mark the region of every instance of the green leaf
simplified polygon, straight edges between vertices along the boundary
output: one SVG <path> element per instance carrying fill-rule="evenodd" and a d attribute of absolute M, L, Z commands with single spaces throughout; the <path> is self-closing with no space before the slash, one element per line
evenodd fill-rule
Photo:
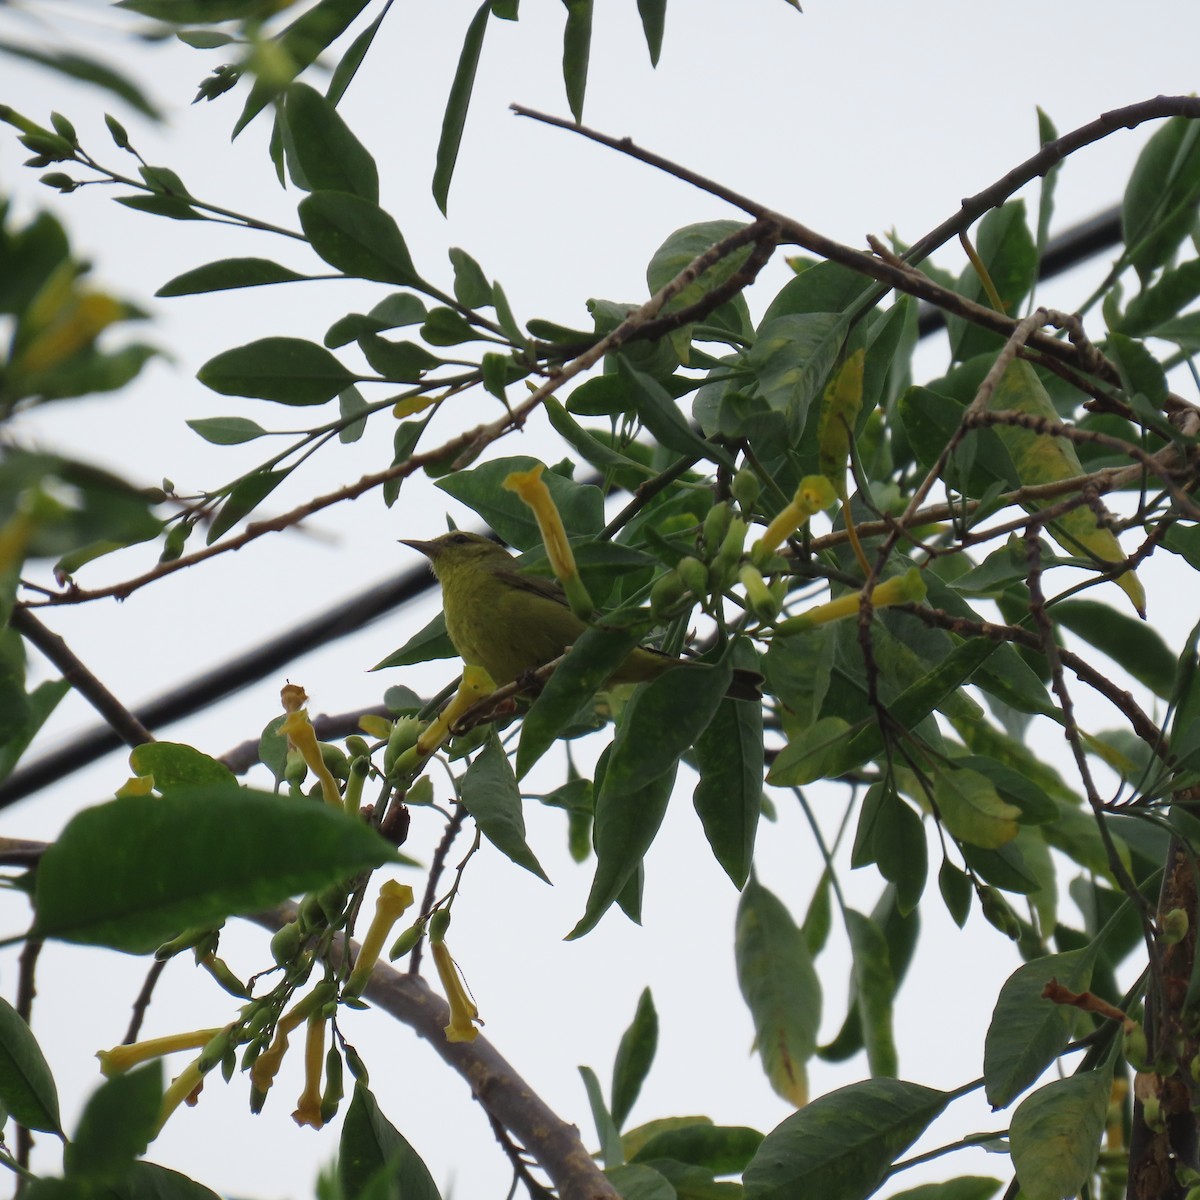
<path fill-rule="evenodd" d="M 607 474 L 620 486 L 625 486 L 632 490 L 654 474 L 653 470 L 611 447 L 602 437 L 580 426 L 554 396 L 548 396 L 543 405 L 552 428 L 590 465 Z"/>
<path fill-rule="evenodd" d="M 939 890 L 952 919 L 962 929 L 970 912 L 973 889 L 969 876 L 953 865 L 948 859 L 943 861 L 938 876 Z"/>
<path fill-rule="evenodd" d="M 407 666 L 422 662 L 457 657 L 457 652 L 445 630 L 444 615 L 439 612 L 424 628 L 416 633 L 399 649 L 370 669 L 374 671 L 389 668 Z"/>
<path fill-rule="evenodd" d="M 985 1040 L 984 1071 L 987 1101 L 994 1108 L 1005 1107 L 1039 1077 L 1060 1054 L 1067 1044 L 1075 1024 L 1075 1011 L 1042 998 L 1042 991 L 1052 978 L 1076 993 L 1089 987 L 1096 954 L 1094 947 L 1038 958 L 1019 967 L 1006 981 L 1000 991 Z"/>
<path fill-rule="evenodd" d="M 1001 1187 L 1000 1181 L 988 1177 L 963 1176 L 940 1183 L 925 1184 L 894 1194 L 890 1200 L 990 1200 Z"/>
<path fill-rule="evenodd" d="M 0 52 L 39 64 L 68 78 L 96 86 L 115 95 L 152 120 L 162 120 L 162 114 L 141 88 L 127 76 L 92 57 L 64 51 L 53 52 L 1 39 Z"/>
<path fill-rule="evenodd" d="M 623 356 L 617 355 L 616 359 L 620 376 L 630 390 L 630 397 L 643 424 L 663 446 L 687 456 L 707 459 L 732 469 L 734 464 L 728 451 L 696 433 L 681 413 L 674 400 L 658 381 L 632 367 Z"/>
<path fill-rule="evenodd" d="M 110 1189 L 110 1194 L 117 1194 L 121 1200 L 220 1200 L 216 1193 L 184 1175 L 153 1163 L 141 1161 L 134 1163 L 117 1187 Z M 89 1187 L 87 1197 L 94 1197 L 95 1191 Z"/>
<path fill-rule="evenodd" d="M 115 202 L 133 210 L 176 220 L 203 220 L 207 219 L 187 201 L 177 197 L 158 194 L 138 194 L 134 195 L 115 197 Z"/>
<path fill-rule="evenodd" d="M 1011 1153 L 1022 1195 L 1027 1200 L 1055 1200 L 1081 1192 L 1087 1185 L 1098 1158 L 1112 1087 L 1111 1059 L 1108 1068 L 1078 1074 L 1051 1082 L 1026 1098 L 1014 1112 L 1010 1128 Z"/>
<path fill-rule="evenodd" d="M 639 1149 L 633 1161 L 651 1162 L 655 1159 L 670 1159 L 707 1168 L 715 1175 L 739 1174 L 746 1168 L 764 1139 L 761 1133 L 751 1128 L 738 1126 L 718 1126 L 708 1122 L 696 1122 L 677 1128 L 664 1130 L 647 1140 Z"/>
<path fill-rule="evenodd" d="M 873 862 L 878 863 L 884 877 L 897 885 L 901 910 L 907 913 L 915 908 L 923 890 L 928 868 L 926 839 L 922 821 L 909 805 L 903 801 L 895 788 L 878 783 L 870 787 L 865 796 L 851 856 L 851 865 L 856 868 Z"/>
<path fill-rule="evenodd" d="M 57 1090 L 49 1067 L 36 1040 L 27 1023 L 8 1002 L 0 998 L 0 1102 L 7 1114 L 20 1124 L 32 1130 L 61 1133 L 61 1126 Z"/>
<path fill-rule="evenodd" d="M 550 882 L 526 841 L 521 796 L 512 767 L 493 727 L 487 742 L 461 778 L 461 800 L 487 839 L 508 858 L 545 881 Z"/>
<path fill-rule="evenodd" d="M 158 289 L 155 296 L 166 298 L 298 281 L 311 278 L 267 259 L 251 257 L 225 259 L 206 264 L 176 276 Z"/>
<path fill-rule="evenodd" d="M 162 1061 L 155 1061 L 106 1081 L 88 1098 L 73 1138 L 65 1148 L 64 1163 L 66 1177 L 101 1185 L 115 1185 L 128 1173 L 136 1159 L 143 1155 L 156 1132 L 161 1110 L 163 1091 Z"/>
<path fill-rule="evenodd" d="M 298 209 L 302 228 L 314 251 L 325 261 L 347 276 L 406 286 L 417 286 L 421 284 L 402 234 L 391 215 L 376 205 L 357 196 L 337 191 L 314 191 L 300 202 Z"/>
<path fill-rule="evenodd" d="M 461 248 L 454 247 L 449 250 L 449 255 L 454 271 L 454 294 L 459 303 L 469 308 L 479 308 L 489 306 L 493 303 L 492 288 L 481 268 L 474 258 Z"/>
<path fill-rule="evenodd" d="M 231 915 L 251 912 L 395 860 L 395 853 L 369 826 L 328 805 L 243 789 L 211 786 L 177 790 L 166 796 L 128 796 L 78 812 L 42 857 L 37 876 L 32 936 L 105 946 L 133 953 L 146 953 L 187 927 L 216 923 Z"/>
<path fill-rule="evenodd" d="M 930 468 L 938 461 L 942 450 L 961 425 L 966 403 L 937 389 L 913 386 L 904 391 L 899 402 L 900 423 L 909 446 L 923 467 Z M 1019 481 L 1013 463 L 995 430 L 981 427 L 968 433 L 944 470 L 944 478 L 951 486 L 969 498 L 980 498 L 997 482 L 1008 488 L 1019 486 Z"/>
<path fill-rule="evenodd" d="M 357 35 L 351 45 L 342 56 L 334 70 L 327 91 L 327 100 L 335 106 L 339 103 L 353 80 L 372 45 L 387 13 L 385 8 L 362 32 Z"/>
<path fill-rule="evenodd" d="M 677 1192 L 668 1180 L 660 1173 L 651 1167 L 644 1164 L 630 1164 L 606 1169 L 605 1174 L 607 1179 L 623 1200 L 677 1200 Z"/>
<path fill-rule="evenodd" d="M 397 1196 L 409 1200 L 441 1200 L 439 1192 L 422 1160 L 413 1148 L 380 1111 L 373 1095 L 362 1083 L 356 1083 L 352 1100 L 342 1129 L 337 1160 L 337 1177 L 345 1200 L 359 1200 L 382 1176 L 387 1182 L 387 1187 L 374 1195 Z"/>
<path fill-rule="evenodd" d="M 600 1158 L 605 1167 L 618 1167 L 624 1162 L 623 1149 L 618 1129 L 605 1105 L 599 1081 L 592 1069 L 581 1065 L 578 1069 L 585 1086 L 597 1131 L 600 1147 Z"/>
<path fill-rule="evenodd" d="M 443 361 L 417 342 L 409 341 L 396 342 L 382 337 L 375 333 L 365 332 L 358 337 L 358 343 L 372 368 L 384 379 L 391 382 L 406 383 L 418 383 L 425 373 L 441 365 Z"/>
<path fill-rule="evenodd" d="M 163 742 L 153 742 L 134 747 L 129 756 L 131 768 L 138 776 L 152 776 L 155 789 L 164 794 L 179 788 L 199 785 L 237 787 L 237 781 L 232 772 L 222 763 L 186 744 Z"/>
<path fill-rule="evenodd" d="M 351 131 L 332 104 L 316 90 L 304 84 L 294 83 L 288 87 L 283 112 L 285 117 L 284 142 L 293 182 L 305 191 L 325 190 L 352 194 L 375 206 L 379 203 L 379 171 L 370 153 Z"/>
<path fill-rule="evenodd" d="M 893 1002 L 896 984 L 889 958 L 888 946 L 881 931 L 873 920 L 849 908 L 845 915 L 853 957 L 853 987 L 871 1074 L 875 1076 L 896 1076 L 898 1067 L 893 1027 Z"/>
<path fill-rule="evenodd" d="M 1171 725 L 1170 742 L 1172 751 L 1181 764 L 1187 761 L 1200 747 L 1200 666 L 1197 660 L 1197 644 L 1200 639 L 1200 622 L 1190 632 L 1178 661 L 1176 683 L 1172 696 L 1172 705 L 1176 711 Z"/>
<path fill-rule="evenodd" d="M 284 81 L 278 77 L 286 70 L 288 79 L 293 78 L 318 58 L 351 24 L 367 4 L 367 0 L 318 0 L 317 4 L 306 10 L 277 37 L 274 62 L 286 64 L 273 78 L 260 77 L 253 86 L 234 128 L 234 137 L 244 129 L 263 107 L 278 95 Z M 208 15 L 201 20 L 213 21 L 218 18 Z"/>
<path fill-rule="evenodd" d="M 835 1197 L 839 1200 L 866 1200 L 882 1183 L 892 1162 L 913 1142 L 944 1109 L 951 1095 L 911 1083 L 890 1079 L 873 1079 L 843 1087 L 823 1096 L 791 1116 L 769 1133 L 743 1175 L 745 1200 L 794 1200 L 796 1196 Z"/>
<path fill-rule="evenodd" d="M 934 798 L 944 825 L 957 840 L 986 849 L 999 849 L 1017 836 L 1020 810 L 1002 800 L 990 779 L 970 769 L 947 767 L 939 770 L 934 780 Z"/>
<path fill-rule="evenodd" d="M 650 989 L 646 987 L 641 993 L 633 1020 L 621 1037 L 614 1063 L 611 1091 L 611 1115 L 617 1130 L 622 1127 L 639 1094 L 656 1052 L 658 1037 L 658 1019 Z"/>
<path fill-rule="evenodd" d="M 339 441 L 343 444 L 354 444 L 365 434 L 369 407 L 366 401 L 357 387 L 352 385 L 339 394 L 339 415 L 346 423 L 338 432 Z"/>
<path fill-rule="evenodd" d="M 1135 413 L 1144 417 L 1147 427 L 1162 434 L 1169 433 L 1171 428 L 1162 415 L 1169 393 L 1165 370 L 1144 342 L 1113 331 L 1104 342 L 1103 349 L 1117 367 L 1122 386 L 1129 397 Z"/>
<path fill-rule="evenodd" d="M 980 222 L 975 241 L 977 251 L 1008 314 L 1016 314 L 1036 279 L 1038 257 L 1035 242 L 1027 226 L 1024 200 L 1014 200 L 988 212 Z M 947 324 L 953 360 L 964 361 L 1003 343 L 1001 337 L 961 318 L 948 317 Z M 973 265 L 963 270 L 957 290 L 968 299 L 992 307 Z"/>
<path fill-rule="evenodd" d="M 1127 257 L 1144 280 L 1157 268 L 1167 263 L 1192 227 L 1197 200 L 1200 195 L 1200 133 L 1194 121 L 1177 116 L 1169 120 L 1153 134 L 1139 155 L 1126 187 L 1122 204 L 1122 227 Z"/>
<path fill-rule="evenodd" d="M 652 66 L 657 66 L 661 52 L 664 32 L 667 0 L 638 0 L 638 10 Z"/>
<path fill-rule="evenodd" d="M 805 937 L 782 902 L 753 878 L 743 892 L 738 909 L 735 932 L 735 956 L 738 982 L 754 1023 L 756 1044 L 767 1076 L 775 1091 L 791 1103 L 802 1107 L 808 1100 L 806 1064 L 815 1050 L 821 1012 L 821 990 Z"/>
<path fill-rule="evenodd" d="M 238 482 L 218 511 L 207 531 L 206 544 L 213 544 L 230 529 L 254 510 L 291 473 L 291 468 L 273 471 L 261 470 L 247 476 Z"/>
<path fill-rule="evenodd" d="M 1057 602 L 1050 611 L 1055 621 L 1113 660 L 1133 677 L 1163 699 L 1170 698 L 1176 682 L 1176 658 L 1157 630 L 1143 621 L 1134 619 L 1101 603 L 1084 600 L 1071 600 Z"/>
<path fill-rule="evenodd" d="M 712 719 L 694 743 L 693 755 L 700 778 L 693 794 L 693 803 L 715 857 L 737 888 L 742 888 L 749 876 L 762 806 L 763 768 L 763 706 L 726 698 L 721 701 Z M 757 654 L 735 650 L 734 666 L 754 669 L 757 665 Z"/>
<path fill-rule="evenodd" d="M 593 8 L 593 0 L 563 0 L 567 10 L 564 32 L 563 61 L 563 78 L 569 106 L 577 124 L 582 121 L 590 52 Z"/>
<path fill-rule="evenodd" d="M 694 744 L 712 719 L 723 698 L 732 678 L 732 653 L 728 648 L 719 663 L 711 666 L 687 664 L 666 671 L 637 692 L 621 716 L 598 802 L 598 813 L 600 806 L 672 769 L 682 755 Z"/>
<path fill-rule="evenodd" d="M 1039 263 L 1043 257 L 1049 236 L 1049 230 L 1054 208 L 1054 194 L 1062 163 L 1058 162 L 1043 175 L 1039 194 L 1038 217 L 1036 232 L 1036 250 Z M 1058 139 L 1057 129 L 1048 114 L 1038 107 L 1038 141 L 1041 146 Z"/>
<path fill-rule="evenodd" d="M 221 353 L 203 364 L 196 377 L 209 388 L 221 394 L 260 398 L 294 406 L 316 405 L 329 401 L 358 378 L 327 350 L 313 342 L 291 337 L 268 337 Z"/>
<path fill-rule="evenodd" d="M 831 311 L 780 315 L 760 324 L 757 337 L 745 358 L 756 379 L 759 393 L 771 409 L 787 415 L 790 429 L 798 431 L 804 428 L 811 403 L 821 392 L 844 344 L 847 331 L 847 321 L 844 314 Z"/>
<path fill-rule="evenodd" d="M 484 0 L 469 24 L 447 101 L 437 150 L 432 189 L 435 200 L 441 212 L 445 215 L 450 183 L 453 176 L 490 13 L 490 0 Z"/>
<path fill-rule="evenodd" d="M 523 778 L 561 733 L 579 720 L 592 707 L 593 697 L 625 659 L 640 639 L 638 628 L 608 628 L 590 627 L 580 636 L 541 690 L 523 721 L 516 764 L 518 778 Z"/>
<path fill-rule="evenodd" d="M 1131 337 L 1145 336 L 1156 331 L 1158 327 L 1177 315 L 1200 295 L 1200 259 L 1192 259 L 1174 268 L 1166 270 L 1156 282 L 1145 289 L 1130 302 L 1117 328 L 1122 333 Z"/>
<path fill-rule="evenodd" d="M 639 784 L 631 791 L 606 791 L 606 784 L 602 785 L 596 799 L 593 836 L 597 859 L 597 867 L 582 917 L 568 935 L 568 941 L 580 937 L 591 930 L 638 872 L 645 854 L 659 829 L 674 785 L 676 765 L 673 761 L 667 771 Z"/>
<path fill-rule="evenodd" d="M 494 460 L 472 469 L 458 471 L 438 481 L 438 487 L 476 512 L 508 544 L 520 551 L 542 546 L 542 538 L 532 510 L 514 492 L 503 488 L 503 481 L 510 473 L 529 470 L 536 465 L 537 459 L 518 456 Z M 581 484 L 552 471 L 547 471 L 543 478 L 561 515 L 568 534 L 595 534 L 603 527 L 603 493 L 593 484 Z"/>
<path fill-rule="evenodd" d="M 434 307 L 428 314 L 421 328 L 421 335 L 429 344 L 439 346 L 453 346 L 477 339 L 477 332 L 469 320 L 456 310 L 446 307 Z"/>
<path fill-rule="evenodd" d="M 242 417 L 218 417 L 189 420 L 184 422 L 205 440 L 216 445 L 235 445 L 254 440 L 269 433 L 255 422 Z"/>

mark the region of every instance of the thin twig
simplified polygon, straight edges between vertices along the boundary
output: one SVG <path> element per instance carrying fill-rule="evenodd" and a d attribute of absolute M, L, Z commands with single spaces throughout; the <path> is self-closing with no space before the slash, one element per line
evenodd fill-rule
<path fill-rule="evenodd" d="M 137 1040 L 156 986 L 167 964 L 167 960 L 155 960 L 148 970 L 141 989 L 132 1006 L 131 1019 L 123 1040 L 123 1044 L 132 1044 Z"/>
<path fill-rule="evenodd" d="M 22 950 L 19 959 L 18 986 L 15 1009 L 27 1026 L 32 1024 L 32 1007 L 36 992 L 36 968 L 44 943 L 41 939 L 29 939 Z M 17 1122 L 16 1127 L 15 1161 L 20 1169 L 28 1170 L 34 1142 L 32 1130 L 24 1124 Z M 23 1190 L 23 1176 L 22 1183 L 18 1190 Z"/>

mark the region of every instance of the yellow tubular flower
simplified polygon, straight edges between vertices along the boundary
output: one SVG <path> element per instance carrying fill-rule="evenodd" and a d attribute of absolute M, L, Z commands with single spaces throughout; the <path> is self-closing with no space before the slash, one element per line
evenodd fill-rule
<path fill-rule="evenodd" d="M 299 708 L 290 711 L 279 729 L 288 739 L 289 745 L 301 754 L 305 763 L 320 782 L 323 797 L 326 802 L 338 808 L 342 807 L 341 795 L 336 781 L 324 762 L 316 735 L 305 708 Z"/>
<path fill-rule="evenodd" d="M 833 487 L 824 476 L 808 476 L 801 480 L 792 500 L 773 519 L 753 547 L 753 556 L 758 560 L 775 551 L 782 542 L 808 521 L 811 516 L 832 504 L 835 498 Z"/>
<path fill-rule="evenodd" d="M 415 899 L 412 887 L 389 880 L 382 885 L 376 903 L 376 910 L 370 926 L 363 940 L 359 954 L 342 993 L 343 999 L 358 997 L 365 987 L 371 972 L 379 958 L 384 945 L 396 922 L 413 903 Z"/>
<path fill-rule="evenodd" d="M 291 1116 L 298 1125 L 321 1129 L 324 1123 L 321 1113 L 322 1100 L 321 1089 L 322 1072 L 324 1064 L 326 1020 L 322 1013 L 313 1013 L 308 1020 L 305 1053 L 305 1084 L 296 1109 Z"/>
<path fill-rule="evenodd" d="M 554 575 L 562 585 L 571 608 L 581 619 L 588 620 L 595 608 L 579 574 L 559 511 L 543 478 L 544 464 L 539 463 L 527 471 L 509 473 L 503 482 L 503 488 L 514 492 L 533 511 Z"/>
<path fill-rule="evenodd" d="M 474 703 L 496 690 L 495 682 L 487 671 L 477 665 L 465 665 L 458 692 L 441 713 L 421 734 L 416 743 L 416 748 L 419 757 L 425 758 L 434 753 L 448 735 L 451 728 Z"/>
<path fill-rule="evenodd" d="M 431 942 L 431 951 L 440 980 L 451 1010 L 451 1020 L 444 1028 L 448 1042 L 470 1042 L 475 1040 L 479 1033 L 474 1022 L 478 1019 L 478 1009 L 468 994 L 459 971 L 444 941 Z"/>
<path fill-rule="evenodd" d="M 312 1014 L 318 1012 L 334 995 L 332 985 L 322 982 L 277 1021 L 274 1036 L 269 1048 L 258 1056 L 251 1068 L 250 1073 L 252 1087 L 265 1094 L 270 1089 L 287 1049 L 290 1033 Z"/>
<path fill-rule="evenodd" d="M 102 1074 L 108 1078 L 119 1075 L 143 1063 L 176 1051 L 201 1049 L 222 1031 L 222 1027 L 175 1034 L 116 1047 L 110 1050 L 98 1051 L 96 1056 L 100 1061 Z"/>
<path fill-rule="evenodd" d="M 155 1130 L 155 1136 L 160 1132 L 169 1117 L 184 1101 L 194 1105 L 203 1084 L 203 1075 L 199 1067 L 199 1059 L 187 1066 L 180 1075 L 175 1078 L 165 1091 Z"/>
<path fill-rule="evenodd" d="M 860 593 L 854 592 L 782 621 L 776 627 L 776 633 L 783 636 L 804 631 L 819 625 L 855 615 L 860 611 Z M 905 574 L 893 577 L 876 586 L 871 593 L 871 604 L 875 609 L 908 602 L 920 602 L 926 596 L 926 588 L 920 572 L 916 567 L 911 567 Z"/>

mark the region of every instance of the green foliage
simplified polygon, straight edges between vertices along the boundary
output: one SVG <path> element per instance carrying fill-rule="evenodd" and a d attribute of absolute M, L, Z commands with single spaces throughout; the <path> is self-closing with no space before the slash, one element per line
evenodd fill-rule
<path fill-rule="evenodd" d="M 200 263 L 159 287 L 161 299 L 301 283 L 326 335 L 319 342 L 285 332 L 244 343 L 233 329 L 197 376 L 212 393 L 287 406 L 288 432 L 236 413 L 186 422 L 209 447 L 249 447 L 230 477 L 183 498 L 6 436 L 0 473 L 0 775 L 10 773 L 69 685 L 64 677 L 27 685 L 25 640 L 55 648 L 28 602 L 91 599 L 70 580 L 101 557 L 153 541 L 164 564 L 111 589 L 115 596 L 262 535 L 267 523 L 245 523 L 318 452 L 375 456 L 358 481 L 271 519 L 277 529 L 374 490 L 407 521 L 424 505 L 461 504 L 522 555 L 503 585 L 553 601 L 555 577 L 589 621 L 550 672 L 536 661 L 495 696 L 472 661 L 449 709 L 402 674 L 379 712 L 321 742 L 295 703 L 259 744 L 277 793 L 241 785 L 230 768 L 185 743 L 139 744 L 118 797 L 72 815 L 29 873 L 11 881 L 34 898 L 33 936 L 167 958 L 186 948 L 239 1007 L 184 1041 L 196 1057 L 164 1094 L 157 1067 L 116 1074 L 89 1099 L 58 1178 L 34 1180 L 28 1196 L 209 1194 L 140 1158 L 171 1111 L 213 1071 L 248 1073 L 252 1108 L 262 1107 L 291 1036 L 304 1029 L 306 1081 L 296 1120 L 316 1127 L 334 1117 L 354 1076 L 336 1175 L 322 1182 L 323 1200 L 438 1198 L 422 1159 L 381 1112 L 338 1018 L 373 1001 L 367 977 L 378 950 L 433 959 L 445 1005 L 417 980 L 389 979 L 388 999 L 474 1086 L 532 1197 L 549 1195 L 530 1161 L 564 1194 L 619 1194 L 631 1200 L 872 1196 L 915 1142 L 974 1081 L 947 1092 L 898 1079 L 924 1066 L 896 1029 L 897 1001 L 930 911 L 940 905 L 972 936 L 1014 941 L 1025 960 L 1000 991 L 983 1047 L 983 1090 L 994 1109 L 1011 1107 L 1010 1151 L 1022 1194 L 1036 1200 L 1111 1186 L 1117 1171 L 1099 1152 L 1115 1071 L 1117 1004 L 1175 1032 L 1153 1067 L 1166 1080 L 1178 1072 L 1200 974 L 1167 980 L 1187 924 L 1152 913 L 1167 850 L 1194 855 L 1196 766 L 1200 758 L 1199 626 L 1179 650 L 1167 629 L 1146 624 L 1142 561 L 1163 549 L 1179 569 L 1197 570 L 1195 412 L 1171 372 L 1200 348 L 1200 260 L 1194 256 L 1200 168 L 1195 104 L 1150 136 L 1125 191 L 1118 261 L 1079 322 L 1014 334 L 1045 255 L 1065 143 L 1045 162 L 1032 228 L 1033 167 L 1005 176 L 969 230 L 973 264 L 956 272 L 925 258 L 921 275 L 813 237 L 786 218 L 704 221 L 652 232 L 645 297 L 589 300 L 590 331 L 515 311 L 470 247 L 419 248 L 419 269 L 379 179 L 391 146 L 369 146 L 339 104 L 372 57 L 384 17 L 359 0 L 319 0 L 293 16 L 256 0 L 122 0 L 192 46 L 232 56 L 200 88 L 209 100 L 247 83 L 235 134 L 271 109 L 270 167 L 295 194 L 299 233 L 223 207 L 168 167 L 147 163 L 115 117 L 104 123 L 129 173 L 102 166 L 69 116 L 0 113 L 60 197 L 104 180 L 133 211 L 301 242 L 319 269 L 306 273 L 257 254 Z M 616 1052 L 608 1098 L 594 1070 L 580 1068 L 603 1175 L 569 1128 L 523 1110 L 525 1087 L 477 1036 L 478 1009 L 446 944 L 447 928 L 485 919 L 471 871 L 481 844 L 549 884 L 519 781 L 533 779 L 592 883 L 569 939 L 642 917 L 643 885 L 662 869 L 663 822 L 678 787 L 688 786 L 707 845 L 701 868 L 740 894 L 732 947 L 713 969 L 735 969 L 768 1085 L 798 1109 L 769 1134 L 692 1115 L 660 1115 L 622 1135 L 657 1053 L 661 1016 L 646 987 Z M 125 386 L 157 352 L 123 336 L 142 311 L 92 284 L 57 218 L 42 213 L 19 227 L 0 209 L 0 308 L 8 339 L 0 365 L 0 417 Z M 433 197 L 445 213 L 484 57 L 520 17 L 517 0 L 487 0 L 467 17 L 431 170 Z M 29 1025 L 0 1004 L 0 1104 L 26 1128 L 61 1133 L 55 1082 Z M 767 886 L 767 818 L 794 802 L 809 816 L 823 867 L 802 923 L 787 886 Z M 215 953 L 224 921 L 293 899 L 260 970 L 244 984 Z M 592 0 L 564 0 L 561 69 L 567 107 L 580 123 L 594 61 Z M 391 930 L 415 896 L 394 878 L 383 883 L 375 922 L 363 902 L 373 871 L 415 865 L 394 850 L 409 834 L 431 852 L 423 906 Z M 137 87 L 92 60 L 0 43 L 0 50 L 105 88 L 150 112 Z M 456 656 L 440 614 L 378 666 L 398 670 Z M 914 356 L 918 299 L 946 310 L 949 360 L 939 375 Z M 699 660 L 632 686 L 612 683 L 638 644 Z M 986 1200 L 997 1182 L 968 1175 L 900 1192 L 911 1200 Z M 833 949 L 848 965 L 848 997 L 830 1041 L 819 1043 Z M 753 280 L 781 243 L 831 255 L 789 260 L 795 275 L 771 297 Z M 871 1077 L 810 1099 L 808 1062 L 846 1063 Z M 653 64 L 664 48 L 666 3 L 638 0 L 641 31 Z M 560 449 L 544 463 L 501 442 L 537 422 Z M 54 660 L 132 741 L 138 729 L 60 656 Z M 1115 979 L 1138 954 L 1151 980 L 1122 1000 Z M 326 282 L 351 283 L 359 309 L 326 311 Z M 1048 728 L 1072 753 L 1040 761 L 1029 732 Z M 509 478 L 541 466 L 544 491 L 528 497 Z M 1075 697 L 1091 692 L 1108 703 L 1104 729 Z M 352 966 L 338 950 L 352 927 L 364 946 Z M 992 1006 L 960 981 L 953 1002 Z M 332 68 L 324 94 L 311 85 L 319 61 Z M 1092 1021 L 1084 1058 L 1063 1058 Z M 194 527 L 206 546 L 184 559 Z M 462 827 L 475 841 L 451 855 Z"/>

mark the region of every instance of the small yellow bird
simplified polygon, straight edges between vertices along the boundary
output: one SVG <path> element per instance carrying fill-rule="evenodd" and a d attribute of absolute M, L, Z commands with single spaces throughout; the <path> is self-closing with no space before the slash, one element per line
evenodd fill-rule
<path fill-rule="evenodd" d="M 478 534 L 454 530 L 429 541 L 405 540 L 401 542 L 425 555 L 441 585 L 447 634 L 465 663 L 483 667 L 498 685 L 510 684 L 524 674 L 560 656 L 588 627 L 571 611 L 557 583 L 521 574 L 518 563 L 504 547 Z M 672 668 L 706 669 L 703 664 L 691 664 L 648 647 L 634 648 L 610 679 L 608 684 L 629 684 L 653 680 Z M 735 699 L 761 701 L 761 674 L 736 668 L 726 694 Z"/>

